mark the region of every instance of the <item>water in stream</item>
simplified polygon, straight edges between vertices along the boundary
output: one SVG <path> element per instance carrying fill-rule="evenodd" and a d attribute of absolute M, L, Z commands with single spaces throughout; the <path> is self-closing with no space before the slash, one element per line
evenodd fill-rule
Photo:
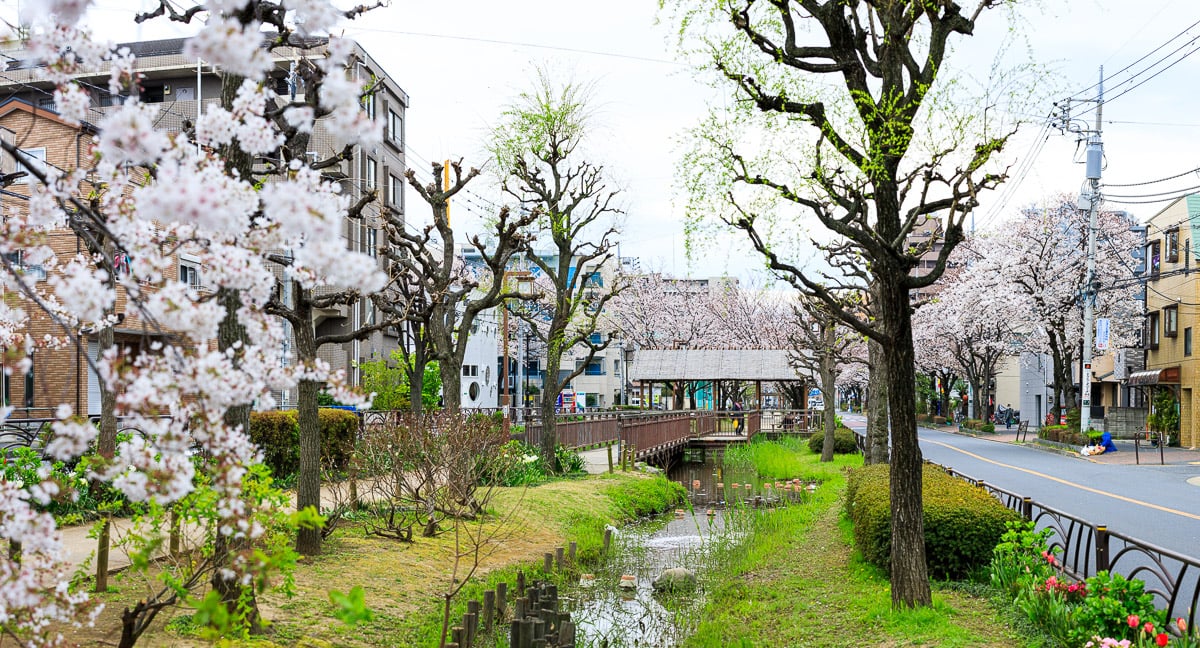
<path fill-rule="evenodd" d="M 576 645 L 600 648 L 646 647 L 663 648 L 675 646 L 693 631 L 703 609 L 705 589 L 721 551 L 739 540 L 739 517 L 747 511 L 740 503 L 752 483 L 757 481 L 756 476 L 724 474 L 719 455 L 710 452 L 698 461 L 685 462 L 672 469 L 667 477 L 684 484 L 692 504 L 690 509 L 628 526 L 615 532 L 610 557 L 595 577 L 595 584 L 588 587 L 572 587 L 565 593 L 572 616 L 580 631 Z M 654 593 L 651 583 L 663 570 L 672 567 L 685 567 L 697 574 L 699 585 L 695 592 L 665 595 Z M 636 577 L 636 589 L 623 590 L 618 587 L 622 574 Z M 731 510 L 725 507 L 725 497 L 736 502 Z M 741 482 L 736 492 L 726 480 Z"/>

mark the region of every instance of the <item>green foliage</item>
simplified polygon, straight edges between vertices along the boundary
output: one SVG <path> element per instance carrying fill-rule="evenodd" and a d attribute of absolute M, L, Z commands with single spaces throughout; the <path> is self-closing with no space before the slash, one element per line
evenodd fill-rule
<path fill-rule="evenodd" d="M 556 462 L 562 474 L 580 473 L 584 471 L 585 463 L 582 457 L 578 452 L 569 449 L 560 443 L 556 448 Z"/>
<path fill-rule="evenodd" d="M 411 408 L 411 386 L 406 367 L 411 364 L 412 358 L 400 350 L 392 351 L 390 360 L 378 360 L 361 363 L 360 368 L 362 375 L 362 386 L 365 392 L 376 394 L 370 409 L 385 410 L 406 410 Z M 441 390 L 441 378 L 438 363 L 433 361 L 426 363 L 422 385 L 422 404 L 425 409 L 436 408 Z"/>
<path fill-rule="evenodd" d="M 980 427 L 981 431 L 985 433 L 995 433 L 995 425 L 992 423 L 986 423 Z"/>
<path fill-rule="evenodd" d="M 335 607 L 334 616 L 346 624 L 352 626 L 360 622 L 368 622 L 374 620 L 374 614 L 371 609 L 367 607 L 365 600 L 365 592 L 361 586 L 354 586 L 347 595 L 335 590 L 329 592 L 329 598 Z"/>
<path fill-rule="evenodd" d="M 984 490 L 949 475 L 939 468 L 927 465 L 923 472 L 923 504 L 926 556 L 929 572 L 933 577 L 961 578 L 991 562 L 994 549 L 1004 532 L 1006 523 L 1018 519 L 1018 515 L 1004 506 Z M 889 465 L 874 465 L 852 471 L 848 479 L 846 509 L 853 524 L 856 545 L 866 561 L 889 570 L 891 547 L 889 473 Z"/>
<path fill-rule="evenodd" d="M 990 575 L 992 585 L 1012 599 L 1030 582 L 1042 582 L 1054 574 L 1056 558 L 1046 548 L 1048 539 L 1054 532 L 1050 529 L 1037 530 L 1032 522 L 1021 520 L 1006 523 L 1006 530 L 993 552 Z"/>
<path fill-rule="evenodd" d="M 483 484 L 494 483 L 503 486 L 526 486 L 535 485 L 550 479 L 553 475 L 540 456 L 539 449 L 519 440 L 509 440 L 502 446 L 490 466 L 489 470 L 480 470 L 480 479 Z M 563 473 L 578 473 L 584 469 L 584 461 L 580 455 L 560 444 L 556 450 L 556 459 Z"/>
<path fill-rule="evenodd" d="M 1176 434 L 1179 429 L 1180 419 L 1178 402 L 1175 397 L 1173 390 L 1166 388 L 1155 389 L 1152 408 L 1153 412 L 1147 416 L 1147 424 L 1152 431 Z"/>
<path fill-rule="evenodd" d="M 1140 630 L 1129 627 L 1127 620 L 1130 615 L 1137 615 L 1143 622 L 1153 622 L 1156 628 L 1162 625 L 1164 614 L 1155 608 L 1153 596 L 1144 592 L 1144 583 L 1139 580 L 1129 580 L 1118 574 L 1111 574 L 1103 571 L 1086 580 L 1088 594 L 1073 611 L 1067 633 L 1069 645 L 1082 645 L 1096 636 L 1104 637 L 1136 639 Z"/>
<path fill-rule="evenodd" d="M 834 438 L 834 454 L 850 454 L 858 452 L 858 449 L 854 432 L 848 428 L 839 426 L 835 429 Z M 824 434 L 820 432 L 816 432 L 808 439 L 808 446 L 811 451 L 818 454 L 822 452 L 824 440 Z"/>
<path fill-rule="evenodd" d="M 38 450 L 30 447 L 17 447 L 0 450 L 0 477 L 6 482 L 16 482 L 27 484 L 37 483 L 43 480 L 39 473 L 44 466 L 50 469 L 45 479 L 58 484 L 58 492 L 48 503 L 36 507 L 54 516 L 60 525 L 76 524 L 97 519 L 100 513 L 127 514 L 133 510 L 121 492 L 106 482 L 91 483 L 87 476 L 90 470 L 98 461 L 98 457 L 89 454 L 70 464 L 59 461 L 43 460 Z"/>
<path fill-rule="evenodd" d="M 249 436 L 262 450 L 265 464 L 269 467 L 276 478 L 283 479 L 295 474 L 299 468 L 299 428 L 296 410 L 251 412 Z M 339 409 L 322 408 L 318 410 L 321 429 L 321 455 L 323 464 L 337 470 L 345 468 L 353 451 L 358 429 L 358 419 L 355 413 Z"/>
<path fill-rule="evenodd" d="M 481 483 L 489 484 L 494 480 L 497 485 L 506 486 L 524 486 L 537 484 L 545 479 L 546 471 L 537 448 L 516 439 L 509 441 L 502 446 L 496 458 L 495 469 L 484 473 L 481 478 Z"/>
<path fill-rule="evenodd" d="M 1081 411 L 1077 408 L 1072 408 L 1067 412 L 1066 419 L 1068 428 L 1072 430 L 1079 430 L 1081 427 Z"/>

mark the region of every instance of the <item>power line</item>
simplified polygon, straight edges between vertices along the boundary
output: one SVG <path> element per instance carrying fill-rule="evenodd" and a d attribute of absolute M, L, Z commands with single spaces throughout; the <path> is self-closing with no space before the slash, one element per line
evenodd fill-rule
<path fill-rule="evenodd" d="M 1119 194 L 1104 194 L 1104 198 L 1123 198 L 1127 199 L 1144 198 L 1150 198 L 1158 196 L 1170 195 L 1183 193 L 1183 195 L 1200 189 L 1200 185 L 1190 187 L 1177 189 L 1154 193 L 1142 194 L 1129 194 L 1125 195 Z"/>
<path fill-rule="evenodd" d="M 1120 184 L 1112 184 L 1106 183 L 1104 187 L 1133 187 L 1159 183 L 1183 177 L 1200 171 L 1200 167 L 1198 167 L 1175 175 L 1153 180 L 1136 183 Z"/>
<path fill-rule="evenodd" d="M 1110 78 L 1114 78 L 1125 72 L 1134 66 L 1153 55 L 1200 24 L 1200 19 L 1146 54 L 1114 73 Z M 1099 87 L 1100 81 L 1072 95 L 1071 98 L 1075 98 Z M 1111 88 L 1114 89 L 1123 83 L 1125 83 L 1146 71 L 1144 70 L 1135 74 L 1128 80 L 1118 83 Z M 1147 68 L 1152 67 L 1162 60 L 1161 59 Z"/>

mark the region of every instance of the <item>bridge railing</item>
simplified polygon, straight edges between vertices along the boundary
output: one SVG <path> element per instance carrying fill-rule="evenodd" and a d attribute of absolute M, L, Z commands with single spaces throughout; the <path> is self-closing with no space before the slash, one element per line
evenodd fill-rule
<path fill-rule="evenodd" d="M 1185 617 L 1189 627 L 1194 627 L 1200 608 L 1200 560 L 1156 545 L 1041 503 L 1012 491 L 994 486 L 949 468 L 942 468 L 950 474 L 983 488 L 1009 508 L 1016 511 L 1040 529 L 1050 529 L 1049 547 L 1056 550 L 1063 571 L 1074 579 L 1083 580 L 1104 571 L 1143 581 L 1146 592 L 1154 596 L 1156 605 L 1168 612 L 1170 618 Z"/>
<path fill-rule="evenodd" d="M 569 448 L 578 448 L 615 442 L 619 439 L 620 422 L 617 413 L 603 413 L 584 415 L 564 415 L 557 418 L 555 428 L 558 443 Z M 515 432 L 510 436 L 522 440 L 531 445 L 539 446 L 542 440 L 543 426 L 540 420 L 526 419 L 524 432 Z"/>
<path fill-rule="evenodd" d="M 713 414 L 706 412 L 678 412 L 648 416 L 621 416 L 620 421 L 620 435 L 622 444 L 634 446 L 640 456 L 661 447 L 681 442 L 697 436 L 705 418 L 713 418 Z"/>

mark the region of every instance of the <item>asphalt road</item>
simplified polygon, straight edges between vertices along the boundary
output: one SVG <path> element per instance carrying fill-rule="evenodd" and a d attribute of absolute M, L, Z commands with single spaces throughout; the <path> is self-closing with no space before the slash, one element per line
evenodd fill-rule
<path fill-rule="evenodd" d="M 1067 456 L 1033 448 L 922 428 L 918 431 L 922 452 L 926 459 L 1002 488 L 1031 498 L 1036 502 L 1184 555 L 1200 557 L 1200 487 L 1187 481 L 1200 475 L 1200 465 L 1126 465 L 1093 463 L 1078 457 Z M 844 420 L 851 428 L 862 429 L 866 421 L 859 416 L 843 415 Z"/>

